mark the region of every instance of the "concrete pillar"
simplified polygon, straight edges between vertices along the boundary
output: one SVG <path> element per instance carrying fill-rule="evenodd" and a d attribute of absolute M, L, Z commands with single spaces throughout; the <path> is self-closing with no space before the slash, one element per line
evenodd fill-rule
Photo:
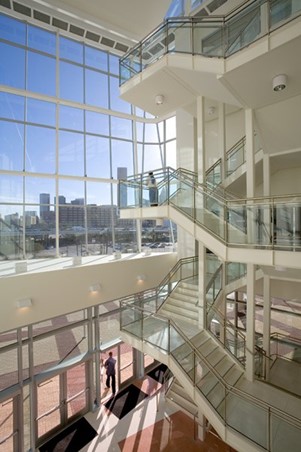
<path fill-rule="evenodd" d="M 198 166 L 197 170 L 198 178 L 199 182 L 201 183 L 205 182 L 205 174 L 206 170 L 205 163 L 206 162 L 205 157 L 205 114 L 204 110 L 205 106 L 205 99 L 202 95 L 197 98 L 197 141 L 198 163 L 197 161 Z"/>
<path fill-rule="evenodd" d="M 263 280 L 263 297 L 264 301 L 263 308 L 263 348 L 266 353 L 267 357 L 265 365 L 266 376 L 268 380 L 270 367 L 269 363 L 270 349 L 270 336 L 271 330 L 270 332 L 271 322 L 271 299 L 270 278 L 268 275 L 264 275 Z"/>
<path fill-rule="evenodd" d="M 250 381 L 254 381 L 254 372 L 255 368 L 254 357 L 255 335 L 255 265 L 247 263 L 247 307 L 246 330 L 246 378 Z"/>
<path fill-rule="evenodd" d="M 223 185 L 223 183 L 226 176 L 225 172 L 226 158 L 226 137 L 225 116 L 225 104 L 223 103 L 219 103 L 218 112 L 218 147 L 219 155 L 221 159 L 221 181 Z"/>
<path fill-rule="evenodd" d="M 199 267 L 198 271 L 199 279 L 199 299 L 198 303 L 199 309 L 199 325 L 200 329 L 205 328 L 206 322 L 206 265 L 206 247 L 201 243 L 199 243 L 198 252 L 198 256 L 199 258 L 198 263 Z"/>

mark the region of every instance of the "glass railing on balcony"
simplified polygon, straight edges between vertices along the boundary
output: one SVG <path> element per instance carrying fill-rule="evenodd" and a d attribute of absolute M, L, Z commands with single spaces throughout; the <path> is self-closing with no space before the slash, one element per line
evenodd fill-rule
<path fill-rule="evenodd" d="M 226 285 L 243 277 L 246 276 L 247 268 L 246 264 L 245 263 L 231 262 L 227 262 L 226 265 L 225 275 L 226 279 L 225 283 Z"/>
<path fill-rule="evenodd" d="M 228 200 L 226 191 L 220 192 L 210 189 L 206 185 L 198 183 L 194 174 L 181 169 L 175 170 L 166 167 L 164 170 L 154 171 L 158 182 L 158 199 L 160 205 L 167 204 L 171 206 L 229 246 L 272 248 L 282 250 L 301 251 L 301 222 L 299 221 L 301 209 L 301 198 L 300 194 L 246 199 L 236 199 L 232 196 Z M 120 208 L 137 208 L 149 206 L 148 189 L 145 182 L 147 175 L 139 175 L 119 182 L 119 190 Z"/>
<path fill-rule="evenodd" d="M 225 165 L 225 177 L 228 177 L 246 162 L 246 153 L 245 151 L 246 139 L 247 138 L 243 137 L 228 150 L 226 154 Z M 222 160 L 220 159 L 206 171 L 206 183 L 209 188 L 215 188 L 222 183 Z M 257 153 L 261 148 L 258 135 L 254 133 L 254 152 Z"/>
<path fill-rule="evenodd" d="M 298 452 L 301 439 L 301 423 L 298 419 L 227 383 L 224 378 L 209 362 L 172 321 L 142 310 L 135 306 L 124 306 L 121 312 L 120 326 L 121 330 L 169 354 L 183 374 L 183 378 L 189 381 L 199 393 L 209 404 L 226 426 L 234 430 L 265 450 L 272 452 L 281 452 L 286 444 L 286 450 Z M 129 318 L 137 320 L 129 322 Z"/>
<path fill-rule="evenodd" d="M 214 57 L 227 57 L 247 46 L 253 42 L 301 14 L 301 6 L 300 2 L 273 0 L 255 0 L 237 8 L 226 16 L 181 17 L 168 19 L 158 27 L 125 55 L 120 61 L 120 81 L 121 85 L 142 71 L 168 53 L 186 53 Z"/>

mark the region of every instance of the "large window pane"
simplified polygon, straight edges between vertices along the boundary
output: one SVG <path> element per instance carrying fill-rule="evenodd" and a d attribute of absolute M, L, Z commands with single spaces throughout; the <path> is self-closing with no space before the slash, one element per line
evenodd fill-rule
<path fill-rule="evenodd" d="M 116 140 L 112 140 L 112 177 L 117 179 L 117 167 L 127 167 L 127 174 L 133 174 L 133 145 L 132 143 Z"/>
<path fill-rule="evenodd" d="M 131 114 L 131 106 L 132 105 L 120 98 L 119 93 L 119 79 L 115 77 L 110 77 L 110 107 L 112 110 L 119 111 L 125 113 Z"/>
<path fill-rule="evenodd" d="M 107 205 L 111 204 L 111 185 L 110 183 L 98 182 L 94 182 L 88 181 L 86 185 L 87 199 L 87 204 L 89 205 L 93 204 L 99 206 L 103 206 L 107 207 Z M 102 209 L 100 209 L 101 213 Z"/>
<path fill-rule="evenodd" d="M 24 136 L 24 124 L 8 122 L 4 121 L 0 121 L 0 168 L 6 170 L 23 171 Z"/>
<path fill-rule="evenodd" d="M 0 182 L 0 202 L 15 203 L 23 203 L 23 176 L 5 175 L 1 175 Z"/>
<path fill-rule="evenodd" d="M 27 98 L 27 121 L 33 123 L 41 124 L 55 127 L 56 121 L 56 104 L 52 103 L 35 99 Z"/>
<path fill-rule="evenodd" d="M 61 179 L 59 182 L 59 205 L 71 204 L 78 205 L 81 203 L 81 205 L 84 204 L 84 181 L 78 181 Z"/>
<path fill-rule="evenodd" d="M 31 91 L 51 96 L 55 96 L 56 92 L 56 62 L 54 58 L 49 57 L 32 52 L 28 52 L 27 84 L 27 88 Z"/>
<path fill-rule="evenodd" d="M 161 150 L 164 146 L 160 147 L 159 145 L 145 145 L 144 148 L 144 171 L 147 171 L 161 168 L 163 164 L 161 156 L 163 157 L 163 150 L 161 155 Z"/>
<path fill-rule="evenodd" d="M 89 46 L 85 46 L 85 65 L 92 67 L 96 69 L 102 70 L 106 72 L 108 71 L 108 53 L 95 48 Z"/>
<path fill-rule="evenodd" d="M 67 59 L 78 63 L 83 64 L 83 44 L 60 36 L 59 41 L 59 55 L 61 59 Z"/>
<path fill-rule="evenodd" d="M 99 107 L 108 108 L 108 79 L 107 75 L 91 70 L 86 69 L 85 74 L 85 100 L 86 104 L 94 105 Z"/>
<path fill-rule="evenodd" d="M 6 85 L 17 88 L 24 89 L 25 87 L 25 50 L 6 44 L 0 42 L 0 69 L 0 84 Z"/>
<path fill-rule="evenodd" d="M 55 172 L 55 160 L 56 138 L 56 133 L 55 129 L 33 126 L 26 126 L 26 144 L 25 167 L 26 171 L 34 172 L 53 173 Z"/>
<path fill-rule="evenodd" d="M 86 138 L 86 172 L 88 177 L 109 178 L 110 176 L 110 160 L 109 139 L 100 137 L 87 135 Z"/>
<path fill-rule="evenodd" d="M 80 109 L 66 106 L 61 106 L 60 109 L 60 128 L 70 129 L 79 131 L 83 131 L 84 129 L 84 111 Z"/>
<path fill-rule="evenodd" d="M 119 75 L 119 57 L 118 57 L 114 55 L 110 54 L 109 57 L 109 71 L 114 74 Z"/>
<path fill-rule="evenodd" d="M 16 120 L 24 121 L 24 107 L 25 101 L 24 97 L 3 92 L 0 92 L 0 117 L 5 118 Z"/>
<path fill-rule="evenodd" d="M 21 22 L 11 18 L 4 15 L 0 15 L 0 22 L 1 38 L 6 40 L 25 45 L 26 39 L 26 25 Z"/>
<path fill-rule="evenodd" d="M 87 111 L 86 112 L 86 132 L 109 136 L 109 116 L 104 114 Z"/>
<path fill-rule="evenodd" d="M 112 137 L 128 139 L 131 140 L 132 138 L 132 121 L 130 120 L 111 116 L 111 133 Z"/>
<path fill-rule="evenodd" d="M 65 99 L 72 100 L 78 102 L 83 102 L 83 68 L 75 65 L 63 62 L 60 62 L 60 96 Z"/>
<path fill-rule="evenodd" d="M 28 28 L 28 46 L 37 50 L 53 55 L 55 55 L 56 49 L 56 35 L 53 33 L 47 31 L 40 28 L 29 25 Z"/>
<path fill-rule="evenodd" d="M 84 138 L 83 134 L 77 133 L 67 132 L 61 131 L 59 134 L 59 173 L 72 175 L 83 176 L 84 174 Z"/>
<path fill-rule="evenodd" d="M 158 143 L 159 141 L 157 126 L 156 124 L 152 124 L 146 123 L 145 126 L 145 136 L 144 140 L 145 142 L 154 143 Z"/>
<path fill-rule="evenodd" d="M 40 204 L 42 205 L 37 209 L 39 210 L 38 214 L 41 219 L 44 215 L 45 217 L 44 213 L 50 209 L 51 204 L 53 207 L 55 196 L 55 180 L 46 178 L 35 177 L 31 177 L 27 176 L 25 179 L 25 203 Z M 48 207 L 46 210 L 43 206 L 48 205 Z"/>

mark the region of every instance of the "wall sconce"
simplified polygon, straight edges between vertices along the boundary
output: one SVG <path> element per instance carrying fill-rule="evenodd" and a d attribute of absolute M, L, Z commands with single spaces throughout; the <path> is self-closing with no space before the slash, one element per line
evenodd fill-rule
<path fill-rule="evenodd" d="M 280 74 L 282 75 L 278 75 L 273 78 L 273 90 L 277 92 L 285 89 L 287 85 L 287 76 L 284 74 Z"/>
<path fill-rule="evenodd" d="M 72 260 L 73 264 L 73 266 L 80 265 L 82 264 L 82 257 L 80 256 L 74 256 Z"/>
<path fill-rule="evenodd" d="M 30 307 L 32 306 L 32 302 L 31 298 L 26 298 L 22 299 L 16 300 L 15 305 L 17 308 L 25 308 Z"/>
<path fill-rule="evenodd" d="M 142 282 L 146 280 L 146 276 L 142 274 L 143 275 L 139 275 L 136 277 L 137 281 L 138 282 Z"/>
<path fill-rule="evenodd" d="M 15 273 L 22 273 L 27 272 L 27 262 L 19 262 L 15 263 Z"/>
<path fill-rule="evenodd" d="M 93 284 L 89 286 L 89 292 L 94 293 L 96 293 L 100 291 L 101 287 L 102 286 L 98 283 L 94 284 Z"/>
<path fill-rule="evenodd" d="M 156 95 L 155 100 L 156 105 L 158 105 L 158 106 L 163 104 L 164 102 L 164 96 L 160 94 L 158 95 Z"/>

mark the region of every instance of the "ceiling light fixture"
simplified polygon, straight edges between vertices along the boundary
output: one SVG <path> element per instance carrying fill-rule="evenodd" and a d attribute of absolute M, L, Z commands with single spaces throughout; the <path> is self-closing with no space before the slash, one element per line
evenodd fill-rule
<path fill-rule="evenodd" d="M 160 94 L 158 95 L 156 95 L 155 100 L 156 105 L 158 105 L 158 106 L 163 104 L 164 102 L 164 96 Z"/>
<path fill-rule="evenodd" d="M 138 275 L 136 279 L 137 279 L 138 282 L 142 282 L 146 280 L 146 276 L 144 275 Z"/>
<path fill-rule="evenodd" d="M 280 74 L 282 75 L 278 75 L 273 78 L 273 90 L 277 92 L 285 89 L 287 85 L 287 76 L 284 74 Z"/>

